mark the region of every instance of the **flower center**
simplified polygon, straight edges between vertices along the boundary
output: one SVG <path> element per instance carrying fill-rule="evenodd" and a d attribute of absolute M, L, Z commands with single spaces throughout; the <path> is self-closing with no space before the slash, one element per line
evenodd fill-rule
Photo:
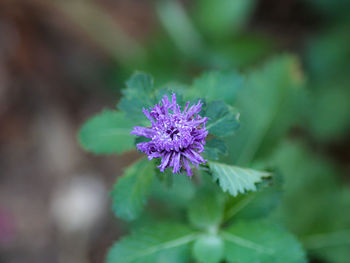
<path fill-rule="evenodd" d="M 180 132 L 175 128 L 171 128 L 173 129 L 169 129 L 165 132 L 170 135 L 171 140 L 174 140 L 174 135 L 178 134 Z"/>

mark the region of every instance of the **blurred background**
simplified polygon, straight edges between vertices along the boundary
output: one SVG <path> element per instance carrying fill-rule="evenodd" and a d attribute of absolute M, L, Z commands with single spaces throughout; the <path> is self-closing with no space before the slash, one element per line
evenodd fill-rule
<path fill-rule="evenodd" d="M 271 57 L 288 52 L 297 54 L 300 58 L 306 81 L 305 94 L 300 100 L 297 112 L 301 118 L 293 127 L 289 136 L 299 138 L 308 148 L 308 154 L 322 156 L 337 172 L 329 172 L 339 185 L 349 185 L 350 169 L 350 1 L 344 0 L 172 0 L 0 0 L 0 262 L 24 262 L 31 263 L 52 262 L 102 262 L 107 248 L 122 234 L 126 232 L 124 223 L 114 218 L 110 210 L 109 192 L 117 176 L 138 156 L 134 153 L 118 156 L 94 156 L 83 151 L 77 144 L 76 133 L 80 126 L 88 117 L 106 107 L 115 107 L 126 79 L 137 69 L 151 73 L 159 85 L 172 80 L 188 82 L 205 70 L 237 69 L 243 71 L 259 66 Z M 315 262 L 350 262 L 350 255 L 338 249 L 330 254 L 309 252 Z M 350 245 L 350 215 L 343 220 L 341 239 L 345 244 Z M 289 222 L 292 230 L 298 234 L 303 231 L 302 224 L 315 222 L 303 218 L 301 223 Z M 347 190 L 344 198 L 349 201 L 337 212 L 341 215 L 350 213 L 350 196 Z M 294 156 L 305 156 L 292 149 L 296 168 L 308 158 Z M 320 163 L 313 160 L 311 170 L 316 167 L 323 172 Z"/>

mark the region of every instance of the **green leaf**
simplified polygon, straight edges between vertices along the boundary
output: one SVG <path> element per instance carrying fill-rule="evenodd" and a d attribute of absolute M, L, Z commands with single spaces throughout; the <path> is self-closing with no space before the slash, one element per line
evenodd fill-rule
<path fill-rule="evenodd" d="M 282 144 L 269 161 L 277 166 L 283 175 L 285 180 L 283 197 L 280 205 L 272 215 L 272 219 L 284 225 L 291 231 L 299 236 L 304 243 L 304 246 L 309 249 L 311 254 L 327 260 L 327 262 L 346 263 L 350 256 L 350 245 L 349 240 L 350 234 L 350 212 L 349 208 L 350 200 L 350 191 L 349 187 L 336 181 L 341 176 L 329 161 L 316 155 L 313 150 L 309 149 L 304 145 L 294 141 Z"/>
<path fill-rule="evenodd" d="M 206 234 L 208 235 L 203 235 L 196 240 L 193 247 L 193 255 L 196 260 L 200 263 L 217 263 L 221 261 L 223 257 L 224 251 L 224 243 L 220 236 L 214 235 Z"/>
<path fill-rule="evenodd" d="M 221 222 L 222 221 L 224 205 L 224 201 L 223 197 L 220 192 L 218 192 L 213 189 L 201 188 L 197 193 L 194 199 L 189 203 L 188 208 L 188 212 L 189 220 L 195 227 L 205 229 L 216 229 Z"/>
<path fill-rule="evenodd" d="M 207 35 L 212 38 L 216 40 L 225 36 L 232 35 L 232 33 L 236 32 L 244 26 L 248 21 L 255 5 L 256 0 L 219 0 L 215 1 L 207 0 L 197 0 L 194 11 L 195 11 L 194 15 L 201 30 Z"/>
<path fill-rule="evenodd" d="M 284 177 L 285 182 L 282 202 L 275 216 L 287 227 L 295 233 L 302 236 L 312 234 L 322 233 L 324 231 L 330 232 L 336 231 L 337 226 L 345 214 L 342 208 L 338 207 L 340 200 L 338 194 L 340 189 L 336 182 L 336 172 L 332 166 L 324 159 L 316 156 L 304 146 L 295 142 L 284 142 L 270 158 L 270 162 L 280 170 Z M 340 213 L 342 216 L 334 221 L 334 215 Z M 339 212 L 334 209 L 339 208 Z M 317 224 L 313 223 L 317 220 Z"/>
<path fill-rule="evenodd" d="M 164 203 L 163 205 L 167 208 L 171 209 L 172 211 L 181 209 L 186 208 L 188 204 L 195 195 L 195 188 L 192 180 L 188 176 L 180 175 L 175 175 L 171 172 L 167 175 L 168 168 L 164 173 L 160 173 L 162 177 L 171 176 L 172 183 L 170 187 L 166 186 L 166 182 L 162 182 L 161 180 L 154 180 L 152 187 L 152 196 L 156 201 Z M 168 180 L 165 177 L 164 180 Z"/>
<path fill-rule="evenodd" d="M 227 136 L 233 134 L 239 127 L 239 113 L 233 108 L 221 101 L 216 101 L 208 104 L 205 112 L 205 116 L 209 118 L 206 127 L 210 134 L 217 136 Z"/>
<path fill-rule="evenodd" d="M 226 207 L 225 211 L 224 222 L 231 222 L 238 219 L 241 220 L 255 220 L 260 218 L 264 218 L 274 210 L 280 203 L 281 198 L 282 194 L 282 179 L 279 173 L 274 173 L 272 180 L 269 183 L 267 179 L 266 182 L 271 187 L 264 187 L 258 191 L 248 193 L 244 195 L 240 195 L 235 197 L 230 197 L 226 202 Z"/>
<path fill-rule="evenodd" d="M 174 92 L 177 98 L 177 102 L 180 106 L 184 104 L 183 100 L 183 96 L 187 86 L 176 83 L 169 83 L 165 85 L 161 86 L 161 88 L 156 88 L 153 83 L 153 79 L 150 75 L 140 72 L 136 72 L 126 83 L 127 88 L 122 91 L 123 96 L 120 101 L 118 105 L 119 109 L 125 112 L 126 116 L 134 120 L 135 124 L 142 124 L 146 125 L 149 122 L 142 112 L 142 109 L 151 107 L 160 102 L 164 95 L 167 95 L 170 100 L 171 96 Z"/>
<path fill-rule="evenodd" d="M 350 99 L 349 78 L 342 83 L 338 81 L 324 82 L 318 84 L 319 88 L 318 90 L 313 90 L 310 98 L 310 102 L 305 110 L 307 117 L 305 125 L 316 139 L 331 142 L 347 135 L 350 127 Z M 318 83 L 313 83 L 314 88 Z M 333 87 L 330 89 L 330 85 Z"/>
<path fill-rule="evenodd" d="M 316 35 L 309 40 L 306 46 L 307 50 L 305 61 L 310 76 L 312 80 L 320 81 L 321 83 L 326 82 L 329 84 L 336 82 L 343 77 L 348 78 L 350 71 L 348 66 L 349 64 L 347 57 L 350 51 L 348 36 L 348 33 L 350 25 L 349 19 L 346 23 L 340 24 L 336 24 L 322 31 L 320 34 Z M 311 91 L 316 87 L 311 86 Z"/>
<path fill-rule="evenodd" d="M 123 176 L 118 179 L 115 185 L 111 194 L 113 201 L 113 210 L 117 216 L 127 220 L 132 220 L 136 218 L 141 212 L 146 202 L 146 200 L 149 194 L 153 179 L 155 174 L 154 169 L 154 164 L 146 159 L 142 159 L 131 166 L 127 168 Z"/>
<path fill-rule="evenodd" d="M 268 222 L 258 221 L 249 223 L 243 222 L 238 223 L 230 227 L 221 234 L 225 244 L 225 257 L 228 262 L 245 263 L 257 262 L 264 263 L 278 262 L 289 263 L 302 263 L 306 262 L 305 254 L 300 244 L 292 234 L 281 228 Z"/>
<path fill-rule="evenodd" d="M 342 263 L 348 263 L 349 259 L 350 249 L 350 228 L 334 232 L 326 232 L 313 235 L 303 238 L 303 242 L 305 247 L 309 250 L 310 255 L 314 256 L 317 258 L 324 258 L 327 262 Z"/>
<path fill-rule="evenodd" d="M 266 178 L 271 177 L 271 173 L 263 172 L 251 169 L 243 168 L 238 167 L 216 162 L 208 162 L 209 166 L 211 172 L 213 177 L 213 181 L 218 181 L 220 186 L 224 192 L 228 191 L 232 196 L 236 196 L 240 193 L 244 193 L 247 191 L 257 191 L 256 184 L 261 182 Z"/>
<path fill-rule="evenodd" d="M 249 193 L 246 197 L 248 198 L 252 198 L 248 204 L 239 211 L 236 218 L 247 220 L 251 220 L 265 217 L 273 211 L 280 203 L 282 196 L 283 192 L 282 187 L 282 178 L 278 173 L 274 173 L 274 175 L 270 183 L 270 187 L 266 187 L 256 192 Z"/>
<path fill-rule="evenodd" d="M 155 9 L 158 15 L 159 21 L 171 39 L 173 43 L 182 54 L 180 55 L 181 59 L 188 58 L 192 59 L 198 56 L 202 53 L 203 49 L 203 45 L 200 36 L 195 29 L 192 24 L 192 22 L 188 16 L 186 10 L 180 2 L 176 1 L 170 1 L 159 1 L 155 3 Z M 182 66 L 181 72 L 183 73 L 184 69 Z"/>
<path fill-rule="evenodd" d="M 305 125 L 316 139 L 328 142 L 337 140 L 341 136 L 347 136 L 350 126 L 350 103 L 350 85 L 350 71 L 348 55 L 350 53 L 349 36 L 350 20 L 344 23 L 337 23 L 330 27 L 320 32 L 320 34 L 312 38 L 307 45 L 307 51 L 305 59 L 305 63 L 308 70 L 310 80 L 308 84 L 309 88 L 308 98 L 309 100 L 302 111 L 306 116 Z M 328 1 L 329 3 L 339 7 L 341 1 Z M 349 2 L 345 0 L 346 1 L 349 6 Z"/>
<path fill-rule="evenodd" d="M 239 91 L 237 102 L 234 106 L 240 110 L 241 114 L 240 118 L 241 122 L 241 127 L 235 135 L 235 139 L 227 141 L 230 152 L 230 160 L 239 165 L 250 165 L 251 161 L 258 157 L 265 156 L 271 152 L 279 141 L 287 132 L 290 127 L 297 119 L 296 109 L 298 109 L 297 100 L 300 89 L 303 83 L 303 76 L 300 70 L 300 65 L 297 59 L 293 56 L 284 55 L 273 59 L 267 62 L 263 67 L 250 73 L 247 77 L 244 88 Z"/>
<path fill-rule="evenodd" d="M 218 138 L 214 137 L 210 139 L 207 139 L 206 141 L 205 150 L 203 154 L 209 159 L 213 160 L 217 160 L 219 159 L 219 155 L 226 155 L 227 153 L 227 148 L 223 140 L 222 140 Z"/>
<path fill-rule="evenodd" d="M 123 113 L 112 110 L 105 110 L 94 116 L 87 121 L 82 127 L 78 135 L 80 144 L 85 150 L 93 152 L 97 154 L 108 154 L 115 153 L 119 154 L 135 148 L 134 143 L 134 138 L 130 134 L 131 131 L 134 124 L 131 120 L 125 117 Z"/>
<path fill-rule="evenodd" d="M 165 223 L 157 224 L 139 229 L 129 236 L 123 238 L 114 245 L 108 252 L 106 263 L 161 263 L 165 262 L 170 263 L 188 262 L 190 257 L 189 248 L 189 244 L 196 239 L 197 234 L 187 227 L 179 224 Z"/>
<path fill-rule="evenodd" d="M 140 72 L 136 72 L 126 83 L 127 88 L 122 91 L 123 96 L 118 105 L 118 108 L 126 113 L 127 116 L 135 120 L 143 120 L 144 118 L 142 111 L 143 108 L 147 108 L 151 106 L 156 102 L 154 98 L 155 87 L 154 86 L 152 77 L 150 75 Z"/>
<path fill-rule="evenodd" d="M 183 98 L 185 91 L 187 87 L 185 85 L 177 83 L 169 83 L 165 85 L 164 85 L 156 91 L 155 96 L 155 101 L 157 102 L 161 101 L 165 94 L 166 95 L 167 95 L 170 100 L 172 95 L 174 92 L 176 95 L 176 100 L 178 105 L 182 106 L 186 103 L 184 103 L 184 98 Z"/>
<path fill-rule="evenodd" d="M 275 49 L 274 45 L 277 44 L 272 39 L 262 35 L 263 34 L 255 33 L 251 32 L 245 32 L 235 36 L 230 37 L 230 41 L 216 41 L 212 43 L 210 48 L 213 53 L 208 56 L 202 56 L 202 60 L 208 63 L 213 68 L 249 68 L 253 65 L 255 65 L 271 54 L 272 54 Z"/>
<path fill-rule="evenodd" d="M 243 78 L 238 73 L 234 71 L 225 73 L 217 71 L 211 71 L 203 74 L 197 78 L 193 81 L 192 86 L 187 92 L 187 97 L 194 98 L 198 98 L 205 97 L 207 102 L 208 101 L 222 100 L 229 104 L 233 104 L 236 100 L 238 91 L 242 88 L 243 84 Z"/>

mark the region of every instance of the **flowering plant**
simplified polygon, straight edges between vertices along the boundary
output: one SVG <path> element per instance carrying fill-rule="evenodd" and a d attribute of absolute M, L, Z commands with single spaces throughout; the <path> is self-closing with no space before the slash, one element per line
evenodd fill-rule
<path fill-rule="evenodd" d="M 203 74 L 190 85 L 170 84 L 158 87 L 154 84 L 151 76 L 140 72 L 136 73 L 128 80 L 117 110 L 106 110 L 90 119 L 82 128 L 79 134 L 80 143 L 86 150 L 99 154 L 121 153 L 136 149 L 149 157 L 141 158 L 125 170 L 125 174 L 118 178 L 111 195 L 113 200 L 113 210 L 116 216 L 131 222 L 135 230 L 129 235 L 116 242 L 109 250 L 106 263 L 183 262 L 201 262 L 205 263 L 234 262 L 244 263 L 253 262 L 274 262 L 299 263 L 306 262 L 305 254 L 300 244 L 294 236 L 267 216 L 277 205 L 281 190 L 279 175 L 263 162 L 252 162 L 258 154 L 260 140 L 251 141 L 246 139 L 246 134 L 253 133 L 258 129 L 267 129 L 256 123 L 243 122 L 240 134 L 240 109 L 243 117 L 250 114 L 245 107 L 246 96 L 259 96 L 261 81 L 269 82 L 273 86 L 283 85 L 284 92 L 290 92 L 300 85 L 299 75 L 295 75 L 295 67 L 297 63 L 294 57 L 285 56 L 268 63 L 263 70 L 251 73 L 245 78 L 236 72 L 211 72 Z M 263 119 L 272 114 L 261 109 L 257 114 Z M 283 81 L 273 82 L 276 72 L 284 77 Z M 228 151 L 233 151 L 237 156 L 230 159 L 225 157 Z M 182 215 L 187 212 L 187 218 Z"/>
<path fill-rule="evenodd" d="M 149 160 L 156 158 L 163 158 L 159 167 L 162 173 L 167 167 L 173 167 L 173 174 L 181 172 L 180 171 L 182 165 L 186 171 L 188 176 L 192 176 L 192 171 L 190 166 L 190 162 L 197 166 L 206 162 L 200 154 L 204 149 L 205 139 L 208 133 L 205 127 L 207 121 L 207 117 L 196 116 L 201 110 L 202 103 L 200 102 L 188 108 L 189 104 L 188 101 L 182 113 L 180 107 L 176 102 L 176 96 L 173 92 L 171 104 L 169 101 L 167 95 L 164 95 L 160 105 L 156 105 L 149 111 L 144 109 L 143 111 L 152 124 L 152 128 L 135 126 L 131 134 L 142 136 L 152 140 L 148 142 L 142 142 L 137 144 L 137 149 L 147 154 Z M 173 113 L 168 113 L 170 109 Z"/>

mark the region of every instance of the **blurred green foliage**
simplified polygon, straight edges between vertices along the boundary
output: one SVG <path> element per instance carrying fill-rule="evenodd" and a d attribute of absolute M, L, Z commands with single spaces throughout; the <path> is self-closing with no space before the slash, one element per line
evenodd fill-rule
<path fill-rule="evenodd" d="M 271 227 L 264 222 L 255 222 L 250 225 L 249 220 L 256 219 L 270 214 L 270 220 L 282 224 L 299 238 L 310 255 L 323 262 L 348 263 L 350 256 L 350 189 L 348 183 L 342 176 L 347 165 L 340 167 L 316 149 L 327 147 L 329 143 L 346 139 L 350 129 L 350 24 L 348 14 L 350 2 L 346 0 L 304 0 L 303 2 L 323 20 L 316 29 L 302 41 L 302 50 L 299 55 L 276 54 L 275 50 L 280 44 L 268 34 L 258 33 L 249 27 L 258 2 L 253 0 L 221 1 L 197 0 L 187 9 L 177 1 L 155 1 L 155 8 L 161 27 L 144 46 L 146 53 L 136 64 L 131 63 L 120 68 L 123 72 L 128 73 L 135 68 L 152 73 L 157 81 L 154 85 L 149 81 L 140 81 L 144 88 L 162 87 L 166 90 L 175 90 L 186 99 L 196 97 L 208 97 L 207 102 L 221 100 L 240 111 L 240 129 L 224 140 L 227 144 L 227 149 L 221 139 L 207 140 L 209 158 L 223 160 L 232 165 L 252 166 L 258 169 L 272 168 L 284 178 L 280 181 L 274 181 L 273 186 L 257 192 L 226 198 L 227 207 L 221 207 L 221 201 L 212 196 L 205 202 L 209 207 L 203 208 L 200 201 L 196 209 L 209 209 L 211 218 L 198 218 L 195 211 L 189 211 L 190 222 L 199 228 L 212 223 L 217 225 L 219 221 L 230 222 L 246 219 L 245 223 L 238 223 L 228 230 L 226 236 L 206 235 L 197 239 L 194 246 L 193 257 L 200 262 L 218 262 L 225 257 L 230 263 L 237 259 L 237 255 L 242 258 L 241 262 L 252 262 L 258 257 L 259 249 L 244 251 L 233 242 L 241 242 L 229 233 L 237 233 L 242 229 L 248 229 L 251 236 L 255 236 L 255 232 Z M 169 187 L 158 180 L 153 181 L 151 199 L 158 202 L 170 210 L 175 208 L 184 213 L 189 202 L 197 202 L 198 197 L 188 179 L 174 176 Z M 155 243 L 184 232 L 184 245 L 195 240 L 191 231 L 184 227 L 179 227 L 179 232 L 168 233 L 160 227 L 159 232 L 148 234 L 156 236 L 152 239 Z M 141 108 L 130 88 L 118 106 L 131 114 Z M 266 235 L 275 235 L 290 241 L 291 245 L 282 249 L 290 250 L 290 257 L 302 256 L 302 251 L 288 234 L 284 235 L 278 227 Z M 124 246 L 136 242 L 140 246 L 147 246 L 140 240 L 134 240 L 133 235 L 112 248 L 110 257 Z M 186 248 L 181 246 L 166 260 L 178 263 Z M 168 81 L 188 81 L 193 75 L 197 76 L 191 85 L 174 84 L 163 86 Z M 208 249 L 208 242 L 217 249 L 203 258 Z M 275 261 L 271 261 L 267 253 L 264 262 L 289 262 L 285 258 Z M 196 183 L 207 185 L 205 172 Z M 142 101 L 145 95 L 140 85 L 136 92 Z M 222 244 L 231 241 L 230 249 L 223 251 Z M 266 244 L 272 249 L 280 244 Z M 100 146 L 92 145 L 89 150 Z M 210 71 L 200 75 L 205 69 Z M 154 100 L 160 96 L 155 94 Z M 135 253 L 130 247 L 130 253 Z"/>
<path fill-rule="evenodd" d="M 306 66 L 310 77 L 309 84 L 309 92 L 308 97 L 309 103 L 305 105 L 305 111 L 307 115 L 307 121 L 306 126 L 317 139 L 325 141 L 333 141 L 346 134 L 350 127 L 350 69 L 349 65 L 350 57 L 350 37 L 349 33 L 350 27 L 350 21 L 329 26 L 322 32 L 310 39 L 306 47 Z"/>
<path fill-rule="evenodd" d="M 250 71 L 240 83 L 229 82 L 232 86 L 228 95 L 210 88 L 209 84 L 234 75 L 214 72 L 197 79 L 193 85 L 199 93 L 213 92 L 218 99 L 223 99 L 240 110 L 241 127 L 235 135 L 227 139 L 229 155 L 223 159 L 234 164 L 251 164 L 260 167 L 276 167 L 285 179 L 284 188 L 267 189 L 257 193 L 252 193 L 237 200 L 237 217 L 251 214 L 257 216 L 258 207 L 252 208 L 257 200 L 266 205 L 260 207 L 279 207 L 272 217 L 282 223 L 299 236 L 311 255 L 326 262 L 345 263 L 350 259 L 350 213 L 349 186 L 341 182 L 344 169 L 339 169 L 335 163 L 313 150 L 307 140 L 317 143 L 319 148 L 326 147 L 329 142 L 342 141 L 350 132 L 350 26 L 348 14 L 350 2 L 346 0 L 305 0 L 305 4 L 322 19 L 322 23 L 314 33 L 308 35 L 304 42 L 304 47 L 300 55 L 302 64 L 297 57 L 285 56 L 271 60 L 259 71 Z M 200 36 L 205 52 L 204 58 L 192 57 L 182 57 L 184 67 L 180 68 L 186 77 L 189 72 L 206 69 L 240 70 L 249 68 L 272 54 L 278 43 L 268 36 L 251 32 L 247 26 L 256 7 L 256 1 L 217 1 L 197 0 L 191 7 L 188 13 L 192 19 L 193 24 Z M 291 142 L 285 142 L 294 126 L 303 133 Z M 255 194 L 265 195 L 255 199 Z M 177 51 L 174 45 L 170 53 Z M 278 206 L 278 202 L 282 195 L 282 203 Z"/>
<path fill-rule="evenodd" d="M 341 178 L 337 178 L 337 169 L 328 161 L 314 154 L 301 143 L 292 142 L 283 143 L 269 161 L 280 168 L 285 178 L 284 192 L 281 204 L 272 216 L 276 220 L 281 222 L 300 237 L 304 242 L 305 247 L 310 249 L 311 253 L 321 257 L 325 257 L 330 262 L 339 262 L 343 263 L 348 262 L 350 255 L 350 211 L 349 207 L 350 201 L 350 188 L 343 185 L 339 182 Z"/>
<path fill-rule="evenodd" d="M 199 30 L 205 34 L 205 36 L 209 38 L 214 41 L 220 41 L 224 38 L 229 37 L 234 33 L 236 33 L 243 29 L 246 24 L 249 20 L 249 18 L 254 8 L 255 0 L 238 0 L 234 1 L 228 0 L 220 0 L 216 1 L 206 0 L 198 0 L 194 2 L 193 14 L 194 20 Z"/>

